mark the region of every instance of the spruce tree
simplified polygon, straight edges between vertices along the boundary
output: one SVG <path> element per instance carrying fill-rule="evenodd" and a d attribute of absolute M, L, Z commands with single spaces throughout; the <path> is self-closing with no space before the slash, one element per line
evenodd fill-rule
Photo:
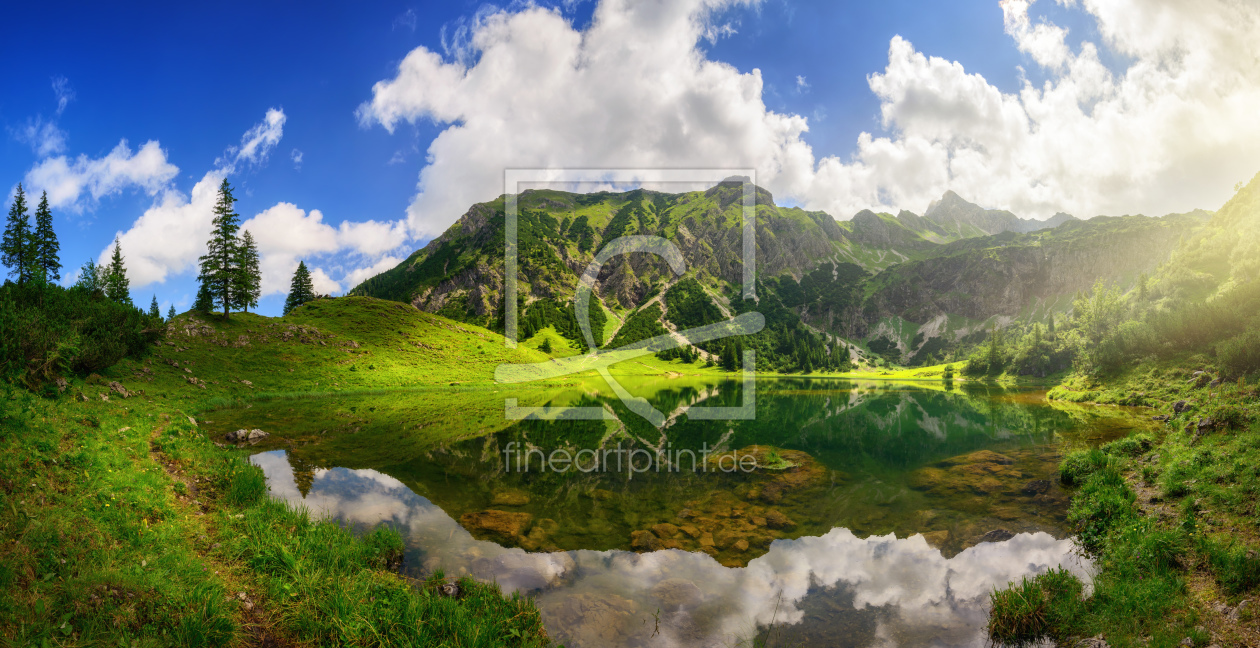
<path fill-rule="evenodd" d="M 61 269 L 59 258 L 59 243 L 53 227 L 52 216 L 48 203 L 47 195 L 45 190 L 35 212 L 35 228 L 32 239 L 33 245 L 32 251 L 36 266 L 34 273 L 37 279 L 42 278 L 46 282 L 55 282 L 60 275 Z"/>
<path fill-rule="evenodd" d="M 221 184 L 218 199 L 214 207 L 213 229 L 211 238 L 207 243 L 207 254 L 201 257 L 199 279 L 211 295 L 214 305 L 222 307 L 225 319 L 229 317 L 230 308 L 238 305 L 240 298 L 233 294 L 241 282 L 238 277 L 239 245 L 237 234 L 239 227 L 239 217 L 233 209 L 235 201 L 230 184 L 224 179 Z"/>
<path fill-rule="evenodd" d="M 103 284 L 105 295 L 112 301 L 126 305 L 133 305 L 129 291 L 129 280 L 126 275 L 126 270 L 123 257 L 121 253 L 119 241 L 116 237 L 110 263 L 106 268 Z"/>
<path fill-rule="evenodd" d="M 33 247 L 26 201 L 23 187 L 19 182 L 0 241 L 0 262 L 7 266 L 9 270 L 8 274 L 16 279 L 19 284 L 24 283 L 32 277 Z"/>
<path fill-rule="evenodd" d="M 261 279 L 259 267 L 259 255 L 252 234 L 247 230 L 243 230 L 238 247 L 238 256 L 236 264 L 237 271 L 234 292 L 237 307 L 246 312 L 252 307 L 257 307 L 260 294 Z"/>
<path fill-rule="evenodd" d="M 157 318 L 161 318 L 160 308 L 155 294 L 152 299 L 148 314 L 152 317 Z"/>
<path fill-rule="evenodd" d="M 299 306 L 315 299 L 313 284 L 309 271 L 302 260 L 292 278 L 291 288 L 285 303 L 283 314 L 286 315 Z"/>
<path fill-rule="evenodd" d="M 176 312 L 174 308 L 173 304 L 168 308 L 167 319 L 168 321 L 173 320 L 176 316 Z"/>
<path fill-rule="evenodd" d="M 193 310 L 207 314 L 211 314 L 214 309 L 214 299 L 210 289 L 204 281 L 200 281 L 198 290 L 193 307 Z"/>
<path fill-rule="evenodd" d="M 91 294 L 99 293 L 103 291 L 103 279 L 102 275 L 104 268 L 96 265 L 94 261 L 90 259 L 82 266 L 80 274 L 75 286 Z"/>

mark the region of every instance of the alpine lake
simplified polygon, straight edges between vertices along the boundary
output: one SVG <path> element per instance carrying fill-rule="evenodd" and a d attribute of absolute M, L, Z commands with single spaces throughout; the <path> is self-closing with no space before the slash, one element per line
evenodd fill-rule
<path fill-rule="evenodd" d="M 267 400 L 211 413 L 207 427 L 221 439 L 228 430 L 261 428 L 271 436 L 251 448 L 253 462 L 266 473 L 271 496 L 363 531 L 383 523 L 400 531 L 408 548 L 401 572 L 419 579 L 440 570 L 447 576 L 471 575 L 534 597 L 553 640 L 570 648 L 631 646 L 983 646 L 991 590 L 1053 567 L 1067 567 L 1088 581 L 1091 565 L 1075 546 L 1065 518 L 1070 497 L 1057 480 L 1057 464 L 1067 451 L 1116 439 L 1148 424 L 1137 411 L 1047 402 L 1040 391 L 980 384 L 759 378 L 752 390 L 742 382 L 658 377 L 622 381 L 641 407 L 630 407 L 601 383 L 544 388 L 429 389 Z M 752 401 L 755 410 L 736 420 L 714 419 L 708 408 L 738 408 Z M 570 419 L 560 407 L 583 407 L 588 419 Z M 644 401 L 662 416 L 655 423 L 640 415 Z M 519 421 L 520 410 L 542 414 Z"/>

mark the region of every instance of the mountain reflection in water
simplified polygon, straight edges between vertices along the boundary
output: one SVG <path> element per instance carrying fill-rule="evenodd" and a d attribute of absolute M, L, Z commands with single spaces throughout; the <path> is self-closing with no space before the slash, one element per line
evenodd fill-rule
<path fill-rule="evenodd" d="M 521 590 L 534 596 L 553 640 L 571 647 L 638 646 L 733 646 L 760 633 L 774 644 L 821 646 L 982 646 L 989 592 L 996 586 L 1061 565 L 1087 579 L 1089 568 L 1074 552 L 1074 542 L 1044 533 L 1022 533 L 1002 542 L 982 542 L 947 558 L 920 535 L 898 538 L 893 534 L 860 538 L 846 528 L 835 528 L 820 536 L 775 540 L 766 553 L 749 561 L 746 567 L 725 567 L 705 553 L 669 550 L 645 553 L 579 550 L 533 553 L 474 538 L 443 510 L 392 477 L 370 469 L 316 469 L 305 497 L 299 489 L 286 450 L 257 453 L 251 460 L 264 470 L 272 496 L 362 529 L 385 522 L 401 531 L 408 549 L 405 569 L 417 577 L 440 567 L 449 575 L 470 573 L 479 578 L 497 581 L 506 592 Z"/>

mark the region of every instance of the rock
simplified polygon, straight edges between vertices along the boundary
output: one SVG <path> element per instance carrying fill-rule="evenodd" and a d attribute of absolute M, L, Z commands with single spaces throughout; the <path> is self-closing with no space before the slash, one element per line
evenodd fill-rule
<path fill-rule="evenodd" d="M 247 439 L 251 441 L 257 440 L 265 438 L 270 435 L 260 429 L 254 429 L 248 432 Z"/>
<path fill-rule="evenodd" d="M 663 540 L 672 539 L 676 537 L 680 531 L 679 527 L 669 523 L 659 523 L 651 527 L 652 532 L 659 538 Z"/>
<path fill-rule="evenodd" d="M 651 588 L 650 593 L 661 605 L 662 612 L 674 612 L 680 610 L 694 608 L 703 601 L 703 593 L 692 581 L 679 578 L 670 578 L 661 581 Z"/>
<path fill-rule="evenodd" d="M 735 551 L 740 552 L 746 552 L 749 548 L 749 544 L 747 540 L 742 538 L 733 543 L 732 547 Z"/>
<path fill-rule="evenodd" d="M 1035 495 L 1044 493 L 1048 491 L 1051 485 L 1048 480 L 1041 479 L 1039 480 L 1033 480 L 1028 482 L 1022 487 L 1021 492 L 1026 495 Z"/>
<path fill-rule="evenodd" d="M 788 530 L 795 527 L 797 524 L 781 512 L 775 509 L 771 509 L 765 513 L 766 525 L 768 528 L 775 529 Z"/>
<path fill-rule="evenodd" d="M 55 382 L 57 386 L 60 393 L 64 393 L 68 387 L 68 382 L 64 378 L 58 377 Z"/>
<path fill-rule="evenodd" d="M 1075 648 L 1109 648 L 1109 646 L 1101 634 L 1093 637 L 1080 640 L 1075 644 Z"/>
<path fill-rule="evenodd" d="M 237 429 L 239 430 L 229 432 L 225 434 L 225 439 L 230 442 L 238 442 L 245 441 L 248 437 L 249 431 L 242 429 Z"/>
<path fill-rule="evenodd" d="M 438 594 L 444 597 L 453 598 L 460 598 L 463 593 L 462 589 L 457 582 L 445 582 L 438 587 L 437 590 Z"/>
<path fill-rule="evenodd" d="M 1187 400 L 1180 400 L 1175 403 L 1173 408 L 1175 413 L 1179 414 L 1183 412 L 1188 409 L 1189 403 Z"/>
<path fill-rule="evenodd" d="M 108 395 L 103 392 L 99 394 L 101 400 L 106 402 L 110 401 Z"/>
<path fill-rule="evenodd" d="M 693 539 L 697 539 L 701 536 L 701 532 L 695 526 L 691 525 L 684 525 L 679 527 L 680 531 L 684 533 L 688 536 Z"/>
<path fill-rule="evenodd" d="M 652 532 L 643 530 L 636 530 L 631 533 L 631 548 L 637 551 L 648 552 L 660 549 L 660 543 L 658 539 Z"/>
<path fill-rule="evenodd" d="M 522 506 L 530 503 L 530 497 L 528 493 L 518 490 L 504 490 L 493 493 L 491 504 L 495 506 Z"/>
<path fill-rule="evenodd" d="M 953 466 L 965 464 L 987 464 L 1010 465 L 1015 463 L 1014 459 L 1004 455 L 988 450 L 981 450 L 974 452 L 950 458 L 940 462 L 941 465 L 948 466 Z"/>
<path fill-rule="evenodd" d="M 196 421 L 192 416 L 188 416 L 187 418 L 190 424 L 195 427 L 197 426 L 197 422 Z"/>
<path fill-rule="evenodd" d="M 921 534 L 929 546 L 940 550 L 948 542 L 950 535 L 949 530 L 939 530 Z"/>
<path fill-rule="evenodd" d="M 1204 417 L 1199 420 L 1196 427 L 1200 430 L 1204 430 L 1213 426 L 1213 420 L 1209 417 Z"/>
<path fill-rule="evenodd" d="M 524 532 L 532 520 L 532 514 L 521 512 L 512 512 L 490 509 L 479 512 L 471 512 L 461 515 L 459 521 L 461 525 L 475 535 L 479 533 L 504 541 L 513 541 L 518 539 Z"/>
<path fill-rule="evenodd" d="M 79 392 L 75 397 L 75 399 L 81 402 L 85 402 L 89 400 L 87 396 L 81 392 Z"/>
<path fill-rule="evenodd" d="M 1178 646 L 1184 646 L 1193 648 L 1194 644 L 1193 640 L 1189 637 L 1185 637 L 1179 642 Z"/>
<path fill-rule="evenodd" d="M 1212 388 L 1218 387 L 1222 382 L 1221 378 L 1216 378 L 1209 383 L 1209 387 Z"/>
<path fill-rule="evenodd" d="M 990 531 L 984 534 L 978 539 L 977 543 L 994 542 L 1002 542 L 1013 538 L 1015 534 L 1005 529 L 998 528 Z"/>

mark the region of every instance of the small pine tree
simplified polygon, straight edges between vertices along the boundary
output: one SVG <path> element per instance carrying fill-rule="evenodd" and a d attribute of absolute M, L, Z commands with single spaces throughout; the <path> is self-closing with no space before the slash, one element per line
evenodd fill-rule
<path fill-rule="evenodd" d="M 35 269 L 34 274 L 37 280 L 45 282 L 55 282 L 60 275 L 61 269 L 59 258 L 59 243 L 52 224 L 52 216 L 48 203 L 47 195 L 45 190 L 35 212 L 35 219 L 36 223 L 32 238 L 33 246 L 32 254 L 35 260 Z"/>
<path fill-rule="evenodd" d="M 194 302 L 193 309 L 205 314 L 210 314 L 214 309 L 214 298 L 209 287 L 203 281 L 199 283 L 199 288 Z"/>
<path fill-rule="evenodd" d="M 173 304 L 168 308 L 167 319 L 168 321 L 173 320 L 176 316 L 176 312 L 174 308 Z"/>
<path fill-rule="evenodd" d="M 259 254 L 253 237 L 249 230 L 244 230 L 238 243 L 234 295 L 236 306 L 244 312 L 248 312 L 251 307 L 257 307 L 259 298 L 261 294 L 261 278 L 259 266 Z"/>
<path fill-rule="evenodd" d="M 154 318 L 161 318 L 160 308 L 155 294 L 152 299 L 148 315 Z"/>
<path fill-rule="evenodd" d="M 294 273 L 291 283 L 291 288 L 285 303 L 283 314 L 286 315 L 296 308 L 315 299 L 313 284 L 309 271 L 302 260 Z"/>
<path fill-rule="evenodd" d="M 212 235 L 207 244 L 207 253 L 200 258 L 199 279 L 210 293 L 215 305 L 222 307 L 225 320 L 229 316 L 230 309 L 238 304 L 240 300 L 234 293 L 241 284 L 238 273 L 239 258 L 237 232 L 239 228 L 239 216 L 234 210 L 235 200 L 230 186 L 225 177 L 219 189 L 219 195 L 213 210 L 214 214 Z"/>
<path fill-rule="evenodd" d="M 104 284 L 105 295 L 114 302 L 127 305 L 132 305 L 129 289 L 129 280 L 126 275 L 126 269 L 124 263 L 124 258 L 121 253 L 119 241 L 116 237 L 110 263 L 106 269 Z"/>
<path fill-rule="evenodd" d="M 93 260 L 89 259 L 82 267 L 79 278 L 76 282 L 75 287 L 92 294 L 100 293 L 104 291 L 103 282 L 103 267 L 97 266 Z"/>
<path fill-rule="evenodd" d="M 723 345 L 720 357 L 721 361 L 721 367 L 726 371 L 734 371 L 736 367 L 735 345 L 728 343 Z"/>
<path fill-rule="evenodd" d="M 28 212 L 24 190 L 19 182 L 0 241 L 0 262 L 9 268 L 9 276 L 14 277 L 18 283 L 24 283 L 32 277 L 33 249 Z"/>

